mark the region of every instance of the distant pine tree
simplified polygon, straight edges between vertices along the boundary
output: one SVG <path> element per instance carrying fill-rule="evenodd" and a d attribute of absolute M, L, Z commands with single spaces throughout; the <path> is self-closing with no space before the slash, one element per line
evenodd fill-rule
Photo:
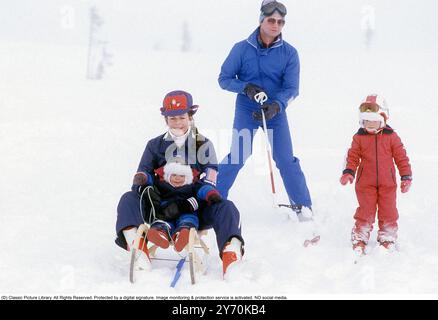
<path fill-rule="evenodd" d="M 192 47 L 192 43 L 191 36 L 189 29 L 188 22 L 186 21 L 184 21 L 182 29 L 182 42 L 181 51 L 183 52 L 187 52 L 191 51 Z"/>
<path fill-rule="evenodd" d="M 97 80 L 102 79 L 105 73 L 105 68 L 112 65 L 111 57 L 112 59 L 113 55 L 109 53 L 107 49 L 108 41 L 103 41 L 99 39 L 99 33 L 104 23 L 103 19 L 101 18 L 99 14 L 96 6 L 91 6 L 89 13 L 90 20 L 89 43 L 89 49 L 87 67 L 87 79 Z"/>
<path fill-rule="evenodd" d="M 369 6 L 364 6 L 361 11 L 362 15 L 361 24 L 361 28 L 363 32 L 364 36 L 364 42 L 367 49 L 371 47 L 372 43 L 375 33 L 375 9 L 373 6 L 367 5 Z"/>

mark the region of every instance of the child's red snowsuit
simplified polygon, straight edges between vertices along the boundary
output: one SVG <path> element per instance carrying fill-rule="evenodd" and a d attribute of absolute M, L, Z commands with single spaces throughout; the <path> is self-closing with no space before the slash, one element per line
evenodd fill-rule
<path fill-rule="evenodd" d="M 394 162 L 395 161 L 402 179 L 411 179 L 411 167 L 404 147 L 398 135 L 387 125 L 383 130 L 376 134 L 370 134 L 365 130 L 361 128 L 353 137 L 353 141 L 351 147 L 348 151 L 344 173 L 348 173 L 355 176 L 357 169 L 356 186 L 355 184 L 356 193 L 359 204 L 354 217 L 356 222 L 352 232 L 352 238 L 353 244 L 361 241 L 368 242 L 373 226 L 375 220 L 376 210 L 378 210 L 379 231 L 378 236 L 378 242 L 390 241 L 393 242 L 397 239 L 398 224 L 397 226 L 398 214 L 396 206 L 396 192 L 397 186 Z"/>

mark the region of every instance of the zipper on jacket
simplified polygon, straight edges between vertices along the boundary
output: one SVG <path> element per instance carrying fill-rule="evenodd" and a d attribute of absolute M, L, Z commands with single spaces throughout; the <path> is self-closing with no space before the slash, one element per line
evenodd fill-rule
<path fill-rule="evenodd" d="M 258 69 L 259 77 L 261 82 L 262 88 L 266 88 L 264 86 L 264 83 L 262 75 L 260 60 L 261 60 L 261 53 L 259 47 L 257 50 L 257 55 Z"/>
<path fill-rule="evenodd" d="M 377 184 L 376 185 L 378 189 L 379 185 L 379 180 L 378 173 L 379 175 L 378 162 L 378 145 L 377 141 L 378 143 L 377 136 L 378 136 L 376 133 L 375 137 L 375 141 L 376 157 L 376 180 Z"/>
<path fill-rule="evenodd" d="M 357 177 L 356 183 L 359 183 L 359 181 L 362 175 L 364 168 L 364 166 L 362 166 L 358 172 Z"/>

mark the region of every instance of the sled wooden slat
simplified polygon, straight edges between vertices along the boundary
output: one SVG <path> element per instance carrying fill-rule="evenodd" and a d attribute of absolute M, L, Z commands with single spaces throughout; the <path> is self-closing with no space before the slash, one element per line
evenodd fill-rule
<path fill-rule="evenodd" d="M 141 224 L 143 225 L 140 225 L 137 231 L 137 236 L 134 242 L 133 248 L 131 248 L 131 256 L 130 267 L 129 278 L 131 283 L 135 283 L 136 262 L 138 258 L 139 255 L 142 254 L 141 250 L 136 249 L 140 247 L 140 241 L 142 238 L 146 238 L 147 233 L 149 229 L 149 226 L 145 224 Z M 144 240 L 144 245 L 146 245 L 146 243 Z"/>
<path fill-rule="evenodd" d="M 195 268 L 196 258 L 194 252 L 194 248 L 196 235 L 196 231 L 193 227 L 192 229 L 191 227 L 189 237 L 189 241 L 186 248 L 188 252 L 189 261 L 189 265 L 191 280 L 192 285 L 196 284 Z"/>

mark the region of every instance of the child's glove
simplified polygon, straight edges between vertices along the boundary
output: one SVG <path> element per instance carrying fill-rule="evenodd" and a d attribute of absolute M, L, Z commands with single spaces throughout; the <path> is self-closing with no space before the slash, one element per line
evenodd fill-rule
<path fill-rule="evenodd" d="M 205 201 L 210 205 L 221 202 L 222 198 L 220 194 L 217 189 L 210 185 L 203 185 L 199 190 L 197 194 L 198 198 Z"/>
<path fill-rule="evenodd" d="M 210 205 L 218 203 L 222 201 L 222 198 L 219 192 L 215 189 L 208 192 L 206 198 L 207 203 Z"/>
<path fill-rule="evenodd" d="M 149 174 L 141 172 L 139 172 L 135 174 L 133 180 L 134 189 L 133 190 L 137 191 L 138 194 L 141 195 L 146 187 L 151 184 L 152 184 L 152 179 Z"/>
<path fill-rule="evenodd" d="M 407 193 L 409 190 L 411 186 L 412 182 L 412 177 L 410 176 L 403 176 L 401 179 L 401 186 L 400 186 L 402 194 L 403 193 Z"/>
<path fill-rule="evenodd" d="M 354 178 L 351 174 L 347 173 L 345 173 L 345 175 L 344 173 L 340 179 L 340 183 L 343 185 L 346 185 L 349 181 L 350 185 L 352 182 L 353 184 Z"/>
<path fill-rule="evenodd" d="M 137 172 L 134 176 L 133 180 L 133 184 L 136 185 L 146 185 L 148 182 L 148 175 L 142 172 Z"/>

